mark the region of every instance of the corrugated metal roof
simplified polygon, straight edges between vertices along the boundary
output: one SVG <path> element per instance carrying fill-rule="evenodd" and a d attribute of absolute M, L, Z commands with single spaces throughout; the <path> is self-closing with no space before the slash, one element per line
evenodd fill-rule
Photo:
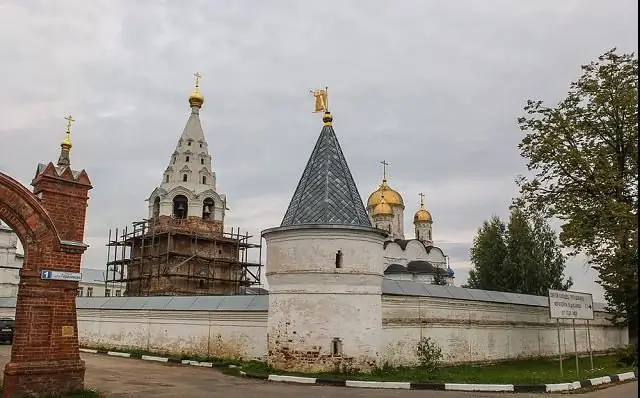
<path fill-rule="evenodd" d="M 77 297 L 77 308 L 82 309 L 160 310 L 181 311 L 268 311 L 268 295 L 236 295 L 232 296 L 167 296 L 145 297 Z M 467 289 L 453 286 L 429 285 L 418 282 L 384 279 L 382 285 L 383 294 L 395 296 L 415 296 L 440 298 L 454 300 L 473 300 L 506 304 L 548 307 L 548 297 L 471 289 Z M 0 297 L 0 308 L 14 308 L 16 304 L 16 297 Z M 601 303 L 594 303 L 594 310 L 603 312 L 605 305 Z"/>

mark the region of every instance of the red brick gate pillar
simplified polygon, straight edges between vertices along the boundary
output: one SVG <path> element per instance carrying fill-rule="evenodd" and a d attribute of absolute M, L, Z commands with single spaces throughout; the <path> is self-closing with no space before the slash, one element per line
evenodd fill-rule
<path fill-rule="evenodd" d="M 60 160 L 57 167 L 52 163 L 39 166 L 32 184 L 34 188 L 33 192 L 53 223 L 59 239 L 51 239 L 45 242 L 27 242 L 25 249 L 25 262 L 21 271 L 15 318 L 15 333 L 10 362 L 5 366 L 3 392 L 5 398 L 29 396 L 50 392 L 62 392 L 83 389 L 85 366 L 79 355 L 76 310 L 77 281 L 41 280 L 41 270 L 80 272 L 81 255 L 87 247 L 83 241 L 88 192 L 92 187 L 85 171 L 72 171 L 68 164 L 62 166 Z M 33 229 L 40 228 L 36 225 L 27 225 Z M 21 220 L 28 224 L 32 220 Z M 19 224 L 19 218 L 14 224 Z"/>

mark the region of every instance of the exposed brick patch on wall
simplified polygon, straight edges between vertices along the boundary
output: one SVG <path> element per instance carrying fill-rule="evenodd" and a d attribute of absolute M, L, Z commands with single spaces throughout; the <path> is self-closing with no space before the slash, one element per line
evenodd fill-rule
<path fill-rule="evenodd" d="M 85 171 L 73 172 L 68 168 L 59 168 L 50 163 L 39 168 L 33 181 L 34 193 L 29 192 L 26 188 L 8 176 L 0 173 L 0 216 L 16 233 L 23 243 L 25 254 L 17 300 L 15 320 L 15 333 L 10 362 L 6 365 L 4 373 L 3 394 L 4 398 L 30 396 L 52 392 L 63 392 L 83 388 L 85 366 L 79 355 L 75 299 L 78 282 L 58 281 L 43 281 L 40 277 L 41 270 L 79 272 L 81 256 L 85 248 L 80 244 L 83 238 L 88 195 L 91 185 Z"/>

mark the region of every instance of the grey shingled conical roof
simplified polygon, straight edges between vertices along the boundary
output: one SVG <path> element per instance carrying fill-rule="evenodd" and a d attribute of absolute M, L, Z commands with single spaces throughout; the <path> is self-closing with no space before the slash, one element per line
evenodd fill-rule
<path fill-rule="evenodd" d="M 371 227 L 371 224 L 351 173 L 331 124 L 332 116 L 326 113 L 324 119 L 325 124 L 318 139 L 280 226 L 307 225 L 345 225 Z"/>

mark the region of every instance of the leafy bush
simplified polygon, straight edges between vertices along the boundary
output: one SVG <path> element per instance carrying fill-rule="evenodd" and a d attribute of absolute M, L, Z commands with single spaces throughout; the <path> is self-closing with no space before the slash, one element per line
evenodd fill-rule
<path fill-rule="evenodd" d="M 440 361 L 443 357 L 441 349 L 435 341 L 429 337 L 423 337 L 417 342 L 416 353 L 419 361 L 422 368 L 430 372 L 434 372 L 438 369 Z"/>
<path fill-rule="evenodd" d="M 616 353 L 617 363 L 622 366 L 638 366 L 638 354 L 637 347 L 632 344 L 628 344 L 630 345 L 621 346 L 616 349 Z"/>

